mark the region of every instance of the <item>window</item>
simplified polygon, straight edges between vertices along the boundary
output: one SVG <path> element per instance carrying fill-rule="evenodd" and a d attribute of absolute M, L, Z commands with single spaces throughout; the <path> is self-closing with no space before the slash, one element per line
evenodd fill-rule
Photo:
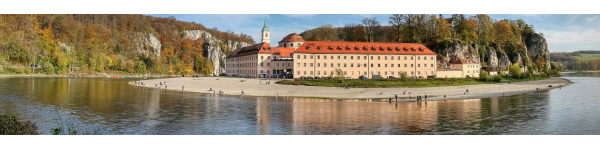
<path fill-rule="evenodd" d="M 303 55 L 303 59 L 306 59 L 306 55 Z"/>
<path fill-rule="evenodd" d="M 344 67 L 347 67 L 346 63 L 344 63 Z"/>
<path fill-rule="evenodd" d="M 394 72 L 390 72 L 392 76 L 393 74 L 394 76 Z"/>
<path fill-rule="evenodd" d="M 324 71 L 324 75 L 327 75 L 327 71 Z"/>
<path fill-rule="evenodd" d="M 401 67 L 401 64 L 396 65 L 399 67 Z"/>
<path fill-rule="evenodd" d="M 387 56 L 384 56 L 384 60 L 387 60 Z"/>
<path fill-rule="evenodd" d="M 378 67 L 380 67 L 380 64 L 378 64 Z"/>
<path fill-rule="evenodd" d="M 340 67 L 340 63 L 339 64 L 338 62 L 337 67 Z"/>
<path fill-rule="evenodd" d="M 404 60 L 407 60 L 407 56 L 404 56 Z"/>
<path fill-rule="evenodd" d="M 394 57 L 393 56 L 389 57 L 392 59 L 390 60 L 394 60 Z"/>
<path fill-rule="evenodd" d="M 383 75 L 387 75 L 387 71 L 383 73 L 385 74 Z"/>
<path fill-rule="evenodd" d="M 287 66 L 290 67 L 290 63 L 287 63 Z"/>
<path fill-rule="evenodd" d="M 373 60 L 373 56 L 371 56 L 371 60 Z"/>
<path fill-rule="evenodd" d="M 338 56 L 337 59 L 340 60 L 340 56 Z"/>
<path fill-rule="evenodd" d="M 370 75 L 374 75 L 374 72 L 373 71 L 369 72 L 372 74 Z"/>
<path fill-rule="evenodd" d="M 317 55 L 317 59 L 320 59 L 320 55 Z"/>
<path fill-rule="evenodd" d="M 393 66 L 395 65 L 391 64 L 390 63 L 391 67 L 395 67 Z"/>
<path fill-rule="evenodd" d="M 350 60 L 353 60 L 353 56 L 349 57 L 352 59 Z"/>
<path fill-rule="evenodd" d="M 327 56 L 324 55 L 324 59 L 327 59 Z"/>
<path fill-rule="evenodd" d="M 357 67 L 360 67 L 361 66 L 360 63 L 357 63 Z"/>
<path fill-rule="evenodd" d="M 431 67 L 433 67 L 433 64 L 431 64 Z"/>
<path fill-rule="evenodd" d="M 284 43 L 283 47 L 287 47 L 287 43 Z"/>
<path fill-rule="evenodd" d="M 399 56 L 398 55 L 397 60 L 401 60 L 401 57 Z"/>
<path fill-rule="evenodd" d="M 304 67 L 308 66 L 306 65 L 308 64 L 304 63 Z"/>
<path fill-rule="evenodd" d="M 305 74 L 303 75 L 306 75 L 306 71 L 302 72 Z"/>
<path fill-rule="evenodd" d="M 411 56 L 411 60 L 413 60 L 413 56 Z"/>
<path fill-rule="evenodd" d="M 261 68 L 263 65 L 263 63 L 261 63 Z"/>
<path fill-rule="evenodd" d="M 470 73 L 470 70 L 468 70 L 468 73 Z"/>
<path fill-rule="evenodd" d="M 373 67 L 373 64 L 371 64 L 371 67 Z"/>
<path fill-rule="evenodd" d="M 332 63 L 329 65 L 332 67 L 334 67 L 334 64 Z"/>
<path fill-rule="evenodd" d="M 270 66 L 270 63 L 267 63 L 267 66 Z"/>
<path fill-rule="evenodd" d="M 365 70 L 364 75 L 367 75 L 367 72 Z"/>
<path fill-rule="evenodd" d="M 360 56 L 357 56 L 357 60 L 360 60 Z"/>
<path fill-rule="evenodd" d="M 411 75 L 414 75 L 414 71 L 411 71 Z"/>
<path fill-rule="evenodd" d="M 412 63 L 411 66 L 412 67 L 414 67 Z"/>
<path fill-rule="evenodd" d="M 431 72 L 432 76 L 434 74 L 432 70 Z"/>
<path fill-rule="evenodd" d="M 380 56 L 378 56 L 378 60 L 380 60 Z"/>
<path fill-rule="evenodd" d="M 317 71 L 317 75 L 320 75 L 320 71 Z"/>
<path fill-rule="evenodd" d="M 300 67 L 300 63 L 297 63 L 297 66 Z"/>
<path fill-rule="evenodd" d="M 293 43 L 290 43 L 290 47 L 293 47 Z"/>
<path fill-rule="evenodd" d="M 352 62 L 351 65 L 352 68 L 354 66 Z"/>
<path fill-rule="evenodd" d="M 264 58 L 264 56 L 261 56 L 261 60 L 265 59 Z"/>
<path fill-rule="evenodd" d="M 379 70 L 377 73 L 377 75 L 381 75 Z"/>
<path fill-rule="evenodd" d="M 329 58 L 334 59 L 334 56 L 333 55 Z"/>
<path fill-rule="evenodd" d="M 300 55 L 297 55 L 297 59 L 300 59 Z"/>
<path fill-rule="evenodd" d="M 310 71 L 310 75 L 313 75 L 313 71 Z"/>
<path fill-rule="evenodd" d="M 365 62 L 363 66 L 366 67 L 367 67 L 367 64 Z"/>
<path fill-rule="evenodd" d="M 347 58 L 347 56 L 344 56 L 344 60 L 348 59 Z"/>
<path fill-rule="evenodd" d="M 317 67 L 320 67 L 320 63 L 317 63 Z"/>
<path fill-rule="evenodd" d="M 384 64 L 385 67 L 387 67 L 387 64 Z"/>
<path fill-rule="evenodd" d="M 310 59 L 313 59 L 313 55 L 310 55 Z"/>
<path fill-rule="evenodd" d="M 434 60 L 432 56 L 431 59 L 432 60 Z"/>
<path fill-rule="evenodd" d="M 313 63 L 310 63 L 310 67 L 313 67 Z"/>
<path fill-rule="evenodd" d="M 417 60 L 420 60 L 420 56 L 419 56 Z"/>
<path fill-rule="evenodd" d="M 367 56 L 364 56 L 365 61 L 367 58 Z"/>

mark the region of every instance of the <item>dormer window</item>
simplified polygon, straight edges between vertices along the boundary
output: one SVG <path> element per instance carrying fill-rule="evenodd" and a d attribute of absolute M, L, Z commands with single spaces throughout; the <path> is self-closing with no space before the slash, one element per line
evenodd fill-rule
<path fill-rule="evenodd" d="M 307 50 L 311 50 L 311 48 L 309 47 L 307 47 Z"/>

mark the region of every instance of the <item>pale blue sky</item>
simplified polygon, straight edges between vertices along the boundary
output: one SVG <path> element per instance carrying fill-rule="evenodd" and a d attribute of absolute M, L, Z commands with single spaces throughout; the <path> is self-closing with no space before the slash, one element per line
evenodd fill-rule
<path fill-rule="evenodd" d="M 537 33 L 543 33 L 548 42 L 550 52 L 559 52 L 583 50 L 600 50 L 600 16 L 596 14 L 587 14 L 583 15 L 571 14 L 562 14 L 560 15 L 546 14 L 539 15 L 531 14 L 522 15 L 518 14 L 489 14 L 492 18 L 500 20 L 505 18 L 510 19 L 522 19 L 529 24 L 533 24 Z M 294 32 L 300 33 L 306 30 L 315 28 L 325 24 L 331 24 L 337 27 L 352 23 L 358 24 L 366 17 L 374 17 L 383 25 L 388 25 L 388 18 L 392 15 L 388 14 L 266 14 L 269 28 L 272 36 L 271 41 L 276 43 L 286 35 Z M 260 41 L 260 34 L 263 24 L 265 14 L 172 14 L 151 15 L 153 16 L 162 17 L 174 16 L 177 20 L 201 23 L 208 28 L 216 27 L 222 31 L 230 30 L 239 33 L 251 35 L 255 41 Z M 451 17 L 449 14 L 444 17 Z"/>

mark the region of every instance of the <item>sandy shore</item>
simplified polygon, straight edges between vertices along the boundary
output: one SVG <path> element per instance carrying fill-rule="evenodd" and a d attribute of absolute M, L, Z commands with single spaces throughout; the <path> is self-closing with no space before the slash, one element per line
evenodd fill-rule
<path fill-rule="evenodd" d="M 394 100 L 395 95 L 398 95 L 398 99 L 404 101 L 413 101 L 417 95 L 428 95 L 428 100 L 476 99 L 477 98 L 482 98 L 514 95 L 536 91 L 536 87 L 540 87 L 544 90 L 548 90 L 554 88 L 558 88 L 561 84 L 563 87 L 573 83 L 568 80 L 560 78 L 554 78 L 538 81 L 520 82 L 508 84 L 508 83 L 455 86 L 418 88 L 353 88 L 347 89 L 335 87 L 300 86 L 294 85 L 283 85 L 275 84 L 276 80 L 271 80 L 271 85 L 264 84 L 269 80 L 223 77 L 182 77 L 178 78 L 169 78 L 142 80 L 147 88 L 155 88 L 155 84 L 159 84 L 157 88 L 165 89 L 164 84 L 161 88 L 159 82 L 167 82 L 167 90 L 174 90 L 181 91 L 183 85 L 185 91 L 194 92 L 209 93 L 210 87 L 217 92 L 221 90 L 228 95 L 241 95 L 242 89 L 247 96 L 267 96 L 292 97 L 310 97 L 340 99 L 384 99 L 391 98 Z M 412 94 L 412 99 L 408 99 L 410 91 Z M 465 94 L 468 88 L 469 93 Z M 444 95 L 448 96 L 444 99 Z M 547 87 L 550 85 L 554 87 Z M 406 91 L 405 95 L 402 93 Z"/>

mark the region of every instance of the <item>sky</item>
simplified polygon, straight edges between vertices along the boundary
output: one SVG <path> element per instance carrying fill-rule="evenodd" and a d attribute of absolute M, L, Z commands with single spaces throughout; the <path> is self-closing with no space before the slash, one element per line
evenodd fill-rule
<path fill-rule="evenodd" d="M 346 24 L 360 24 L 362 19 L 366 17 L 373 17 L 379 21 L 381 25 L 389 25 L 388 20 L 391 14 L 151 14 L 151 16 L 160 17 L 165 17 L 174 16 L 177 20 L 200 23 L 209 28 L 215 27 L 222 31 L 230 30 L 236 33 L 243 33 L 252 36 L 256 42 L 260 42 L 260 37 L 266 15 L 267 22 L 271 33 L 271 42 L 276 43 L 285 36 L 291 33 L 300 33 L 307 30 L 319 27 L 326 24 L 331 24 L 336 27 L 342 27 Z M 527 23 L 533 25 L 537 33 L 543 33 L 547 41 L 550 52 L 568 52 L 582 50 L 600 50 L 600 15 L 596 14 L 487 14 L 491 17 L 498 20 L 505 19 L 522 19 Z M 447 18 L 451 17 L 451 14 L 443 14 Z M 468 18 L 472 14 L 465 14 Z"/>

